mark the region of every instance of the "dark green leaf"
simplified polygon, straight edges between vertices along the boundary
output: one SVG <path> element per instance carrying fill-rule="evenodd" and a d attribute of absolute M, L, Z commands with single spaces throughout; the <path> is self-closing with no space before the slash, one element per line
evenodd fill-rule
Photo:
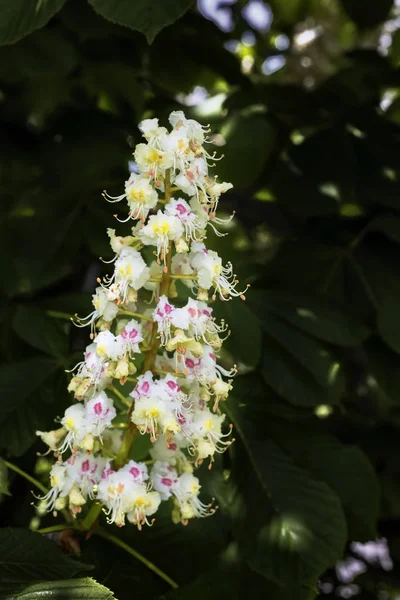
<path fill-rule="evenodd" d="M 245 188 L 252 184 L 262 171 L 270 154 L 277 135 L 277 129 L 271 120 L 267 116 L 255 115 L 246 116 L 237 114 L 223 121 L 221 133 L 227 142 L 223 150 L 225 157 L 218 165 L 218 179 L 232 182 L 236 187 Z"/>
<path fill-rule="evenodd" d="M 393 4 L 393 0 L 380 0 L 377 2 L 374 0 L 368 0 L 362 3 L 357 0 L 340 0 L 345 10 L 354 22 L 361 27 L 369 28 L 375 26 L 384 21 L 388 16 Z"/>
<path fill-rule="evenodd" d="M 40 534 L 22 529 L 0 528 L 0 599 L 10 599 L 10 593 L 20 591 L 28 584 L 43 580 L 48 581 L 61 578 L 69 578 L 81 572 L 92 568 L 91 566 L 81 563 L 68 557 L 57 548 L 56 544 Z"/>
<path fill-rule="evenodd" d="M 97 12 L 109 21 L 137 30 L 146 35 L 147 39 L 151 43 L 160 30 L 171 24 L 182 16 L 189 8 L 192 4 L 193 0 L 136 0 L 134 3 L 129 0 L 89 0 L 90 3 Z"/>
<path fill-rule="evenodd" d="M 328 485 L 310 476 L 308 472 L 299 467 L 271 440 L 261 438 L 244 418 L 244 409 L 236 406 L 232 400 L 226 408 L 246 451 L 249 463 L 234 463 L 233 476 L 240 482 L 228 505 L 239 532 L 246 533 L 246 545 L 250 555 L 250 564 L 258 572 L 284 585 L 296 587 L 301 582 L 313 582 L 327 567 L 332 565 L 342 554 L 346 537 L 346 523 L 339 499 Z"/>
<path fill-rule="evenodd" d="M 237 298 L 234 302 L 219 303 L 215 305 L 214 312 L 215 316 L 219 319 L 224 318 L 228 325 L 231 333 L 229 337 L 224 344 L 224 348 L 231 352 L 233 357 L 246 365 L 255 367 L 258 363 L 260 358 L 262 337 L 258 321 L 248 307 L 246 303 Z"/>
<path fill-rule="evenodd" d="M 2 400 L 0 408 L 0 422 L 2 422 L 8 414 L 17 409 L 50 375 L 54 371 L 56 367 L 55 363 L 51 360 L 46 358 L 37 357 L 28 359 L 22 361 L 0 365 L 0 396 Z"/>
<path fill-rule="evenodd" d="M 67 0 L 13 0 L 11 3 L 6 0 L 1 0 L 0 5 L 0 45 L 11 44 L 16 42 L 33 31 L 42 27 L 62 8 Z"/>
<path fill-rule="evenodd" d="M 399 303 L 397 295 L 393 295 L 387 297 L 383 302 L 378 312 L 377 325 L 378 331 L 383 340 L 387 343 L 390 348 L 399 353 L 400 353 L 400 322 L 398 318 L 398 313 Z"/>
<path fill-rule="evenodd" d="M 364 453 L 358 447 L 343 444 L 332 436 L 307 432 L 300 433 L 292 428 L 286 428 L 279 437 L 280 444 L 292 455 L 295 462 L 308 470 L 312 475 L 325 482 L 336 492 L 341 501 L 347 517 L 349 529 L 349 536 L 351 540 L 367 541 L 376 537 L 376 526 L 379 513 L 379 489 L 377 479 L 371 464 Z"/>
<path fill-rule="evenodd" d="M 0 495 L 4 494 L 7 495 L 11 495 L 8 488 L 8 471 L 6 466 L 3 460 L 0 457 Z"/>
<path fill-rule="evenodd" d="M 13 599 L 18 600 L 109 600 L 116 599 L 114 595 L 109 589 L 90 578 L 81 578 L 62 581 L 51 581 L 30 585 L 14 596 Z"/>
<path fill-rule="evenodd" d="M 289 292 L 271 291 L 265 291 L 252 289 L 248 296 L 248 304 L 261 319 L 264 313 L 269 312 L 277 315 L 296 327 L 317 338 L 341 346 L 352 346 L 360 344 L 366 337 L 368 330 L 351 316 L 332 306 L 323 298 L 317 299 L 301 295 L 297 296 Z"/>
<path fill-rule="evenodd" d="M 25 306 L 19 306 L 16 311 L 13 321 L 13 327 L 18 336 L 32 346 L 54 357 L 65 357 L 68 349 L 68 339 L 65 331 L 63 331 L 58 322 L 45 314 L 42 310 Z"/>
<path fill-rule="evenodd" d="M 293 596 L 286 593 L 284 588 L 266 579 L 251 569 L 244 563 L 233 564 L 222 564 L 220 568 L 207 572 L 192 583 L 177 590 L 173 590 L 167 594 L 162 596 L 162 600 L 205 600 L 220 600 L 225 597 L 231 600 L 241 600 L 248 595 L 250 588 L 254 597 L 272 600 L 293 600 Z M 314 600 L 316 592 L 302 588 L 297 591 L 296 600 Z"/>
<path fill-rule="evenodd" d="M 335 403 L 339 401 L 344 389 L 344 378 L 340 363 L 330 350 L 318 342 L 309 338 L 272 315 L 264 314 L 260 323 L 262 327 L 269 335 L 265 343 L 262 371 L 265 381 L 278 393 L 291 402 L 303 406 L 311 406 L 323 403 Z"/>

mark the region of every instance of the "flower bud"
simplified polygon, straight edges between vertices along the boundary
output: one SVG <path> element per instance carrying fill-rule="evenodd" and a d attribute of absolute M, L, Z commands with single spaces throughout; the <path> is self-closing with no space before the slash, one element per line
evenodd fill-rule
<path fill-rule="evenodd" d="M 80 447 L 84 450 L 88 452 L 92 452 L 93 451 L 94 443 L 94 439 L 93 435 L 89 433 L 85 436 L 80 444 Z"/>
<path fill-rule="evenodd" d="M 58 511 L 63 509 L 66 508 L 67 504 L 67 498 L 66 496 L 62 496 L 57 499 L 54 504 L 54 509 Z"/>
<path fill-rule="evenodd" d="M 114 373 L 114 377 L 118 379 L 122 379 L 128 376 L 129 374 L 129 362 L 127 358 L 122 358 L 124 359 L 119 360 L 116 366 Z"/>
<path fill-rule="evenodd" d="M 204 302 L 208 302 L 209 297 L 208 294 L 207 290 L 204 289 L 200 287 L 197 294 L 197 300 Z"/>
<path fill-rule="evenodd" d="M 176 251 L 179 255 L 179 253 L 184 253 L 188 252 L 189 248 L 188 244 L 187 243 L 183 238 L 179 238 L 179 239 L 175 241 L 175 245 Z"/>
<path fill-rule="evenodd" d="M 63 440 L 67 433 L 66 429 L 62 427 L 62 428 L 48 432 L 36 431 L 36 435 L 38 435 L 41 439 L 52 451 L 56 451 L 59 447 L 62 440 Z"/>
<path fill-rule="evenodd" d="M 86 501 L 76 484 L 74 484 L 71 489 L 69 495 L 69 504 L 70 508 L 85 505 Z"/>

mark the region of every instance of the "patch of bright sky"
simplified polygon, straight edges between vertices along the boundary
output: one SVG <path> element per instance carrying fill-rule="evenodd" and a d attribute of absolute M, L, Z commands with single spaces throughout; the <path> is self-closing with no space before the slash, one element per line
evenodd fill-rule
<path fill-rule="evenodd" d="M 198 9 L 202 15 L 216 24 L 222 31 L 229 32 L 234 28 L 232 13 L 230 6 L 236 3 L 236 0 L 198 0 Z"/>
<path fill-rule="evenodd" d="M 262 72 L 266 75 L 270 75 L 280 70 L 284 66 L 286 61 L 284 56 L 280 55 L 275 55 L 267 58 L 263 63 L 261 68 Z"/>
<path fill-rule="evenodd" d="M 277 49 L 278 50 L 283 51 L 289 48 L 290 42 L 289 37 L 284 34 L 280 34 L 275 38 L 274 43 L 274 44 Z"/>
<path fill-rule="evenodd" d="M 213 22 L 223 31 L 228 32 L 232 31 L 234 27 L 231 6 L 236 3 L 236 0 L 197 0 L 198 11 L 205 17 Z M 273 15 L 270 6 L 262 0 L 250 0 L 242 10 L 242 16 L 253 29 L 260 32 L 264 32 L 269 30 L 273 19 Z"/>
<path fill-rule="evenodd" d="M 268 4 L 267 4 L 261 0 L 250 0 L 247 4 L 242 11 L 242 15 L 246 20 L 251 27 L 257 31 L 264 32 L 269 30 L 271 26 L 273 18 L 272 12 Z"/>

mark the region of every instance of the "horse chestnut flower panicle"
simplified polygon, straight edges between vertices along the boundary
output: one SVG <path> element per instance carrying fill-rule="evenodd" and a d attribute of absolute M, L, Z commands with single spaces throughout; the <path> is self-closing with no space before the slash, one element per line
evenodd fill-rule
<path fill-rule="evenodd" d="M 138 526 L 151 525 L 161 502 L 172 499 L 172 521 L 186 524 L 190 518 L 210 516 L 216 509 L 199 499 L 201 485 L 193 471 L 206 459 L 211 467 L 215 453 L 223 453 L 232 442 L 231 425 L 227 425 L 218 404 L 227 399 L 236 367 L 226 370 L 218 364 L 218 353 L 229 332 L 225 322 L 217 323 L 208 304 L 209 296 L 225 301 L 244 296 L 246 289 L 240 290 L 231 262 L 224 266 L 221 258 L 205 244 L 208 228 L 224 222 L 215 215 L 221 194 L 233 187 L 208 173 L 216 158 L 204 148 L 209 130 L 177 111 L 169 115 L 171 130 L 160 126 L 156 118 L 144 120 L 139 126 L 145 141 L 137 146 L 134 155 L 140 173 L 131 175 L 125 183 L 124 193 L 113 197 L 103 192 L 106 201 L 128 205 L 123 216 L 115 215 L 118 221 L 132 222 L 131 235 L 117 236 L 115 229 L 108 228 L 112 258 L 103 262 L 114 265 L 114 273 L 99 280 L 93 298 L 93 311 L 85 318 L 76 318 L 76 326 L 91 326 L 91 340 L 84 353 L 84 360 L 75 366 L 68 388 L 76 400 L 60 419 L 61 426 L 51 432 L 36 432 L 58 459 L 50 473 L 51 490 L 40 502 L 48 510 L 68 509 L 76 516 L 85 511 L 85 520 L 93 523 L 103 509 L 109 522 L 121 526 L 128 522 Z M 136 435 L 148 435 L 151 441 L 150 458 L 145 464 L 131 460 Z M 186 285 L 194 296 L 180 302 L 176 286 L 177 279 Z M 151 247 L 154 258 L 148 260 Z"/>

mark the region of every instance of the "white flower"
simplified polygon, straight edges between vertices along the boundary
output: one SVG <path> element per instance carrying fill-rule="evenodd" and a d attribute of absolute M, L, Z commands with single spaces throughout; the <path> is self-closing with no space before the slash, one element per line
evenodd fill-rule
<path fill-rule="evenodd" d="M 68 449 L 74 450 L 83 440 L 88 432 L 87 424 L 88 425 L 85 413 L 85 407 L 81 404 L 76 404 L 69 407 L 65 410 L 64 417 L 60 420 L 63 427 L 67 430 L 67 434 L 59 451 L 62 453 Z"/>
<path fill-rule="evenodd" d="M 74 321 L 74 324 L 79 327 L 84 327 L 91 324 L 92 334 L 94 330 L 94 323 L 101 317 L 107 322 L 113 321 L 118 312 L 118 307 L 107 298 L 107 290 L 100 286 L 95 289 L 96 291 L 92 298 L 92 303 L 95 310 L 85 317 L 83 318 L 77 318 L 78 323 Z"/>
<path fill-rule="evenodd" d="M 164 151 L 147 144 L 137 144 L 134 154 L 135 159 L 140 171 L 146 175 L 146 177 L 154 179 L 159 188 L 159 181 L 160 177 L 164 179 L 166 170 L 172 167 L 174 163 L 174 157 L 172 153 L 167 151 Z"/>
<path fill-rule="evenodd" d="M 236 289 L 238 282 L 231 263 L 224 267 L 221 259 L 215 251 L 209 250 L 204 247 L 192 253 L 191 265 L 197 273 L 197 282 L 200 287 L 207 290 L 213 287 L 219 294 L 221 300 L 226 300 L 232 297 L 239 297 L 243 299 L 248 286 L 242 292 Z"/>
<path fill-rule="evenodd" d="M 185 129 L 192 142 L 201 147 L 205 140 L 204 134 L 209 131 L 209 129 L 200 125 L 197 121 L 191 119 L 187 119 L 182 111 L 173 111 L 169 117 L 169 121 L 172 126 L 176 129 Z"/>
<path fill-rule="evenodd" d="M 148 478 L 148 471 L 147 466 L 143 463 L 139 463 L 131 460 L 119 471 L 124 471 L 129 473 L 135 483 L 141 483 L 145 482 Z"/>
<path fill-rule="evenodd" d="M 118 297 L 123 303 L 127 300 L 129 289 L 138 290 L 145 284 L 150 275 L 150 271 L 140 253 L 132 248 L 128 247 L 123 249 L 115 264 L 115 270 L 113 278 L 109 280 L 114 282 L 115 288 L 112 295 Z"/>
<path fill-rule="evenodd" d="M 86 403 L 85 410 L 84 411 L 87 423 L 87 428 L 94 436 L 99 437 L 106 427 L 110 426 L 112 421 L 116 417 L 116 412 L 111 399 L 107 396 L 105 392 L 100 392 Z"/>
<path fill-rule="evenodd" d="M 160 494 L 161 500 L 166 501 L 171 497 L 172 493 L 171 488 L 178 483 L 178 475 L 176 470 L 166 462 L 156 461 L 153 466 L 151 471 L 150 478 L 154 489 Z"/>
<path fill-rule="evenodd" d="M 153 319 L 157 323 L 158 331 L 160 335 L 162 345 L 166 344 L 170 338 L 171 334 L 170 329 L 173 315 L 176 309 L 173 305 L 168 302 L 168 298 L 163 294 L 159 299 L 156 307 L 152 315 Z"/>
<path fill-rule="evenodd" d="M 197 517 L 204 517 L 209 516 L 215 512 L 215 509 L 211 509 L 211 505 L 207 505 L 201 502 L 198 497 L 201 487 L 198 478 L 189 473 L 183 473 L 178 479 L 177 483 L 173 487 L 173 492 L 178 502 L 183 517 L 190 518 L 191 514 Z M 186 504 L 191 510 L 186 512 Z"/>
<path fill-rule="evenodd" d="M 107 360 L 117 360 L 119 356 L 120 352 L 119 345 L 115 336 L 108 330 L 99 333 L 96 337 L 94 341 L 96 348 L 96 354 L 101 358 Z"/>
<path fill-rule="evenodd" d="M 138 236 L 145 245 L 153 245 L 157 247 L 157 255 L 164 260 L 168 250 L 169 241 L 175 241 L 182 237 L 183 233 L 183 227 L 179 218 L 168 215 L 159 210 L 156 215 L 150 216 L 148 222 L 139 232 Z"/>
<path fill-rule="evenodd" d="M 124 248 L 130 246 L 134 241 L 134 236 L 126 236 L 124 237 L 120 236 L 116 236 L 115 229 L 107 228 L 107 234 L 110 239 L 110 245 L 116 256 L 118 256 Z M 113 258 L 109 263 L 115 260 Z M 106 262 L 108 261 L 103 261 Z"/>
<path fill-rule="evenodd" d="M 139 123 L 139 128 L 146 140 L 151 143 L 156 139 L 168 131 L 163 127 L 159 127 L 159 122 L 157 118 L 152 119 L 146 119 Z"/>
<path fill-rule="evenodd" d="M 128 469 L 122 469 L 117 472 L 109 471 L 99 484 L 97 497 L 102 501 L 106 508 L 107 519 L 109 523 L 114 523 L 119 526 L 125 525 L 125 516 L 140 528 L 145 523 L 150 524 L 147 518 L 156 512 L 161 500 L 158 492 L 149 492 L 145 484 L 137 482 Z"/>
<path fill-rule="evenodd" d="M 205 408 L 206 409 L 196 410 L 191 425 L 191 429 L 193 433 L 193 439 L 196 447 L 196 440 L 203 440 L 207 441 L 210 447 L 210 457 L 216 452 L 221 453 L 225 451 L 232 441 L 227 442 L 223 440 L 230 435 L 231 431 L 224 435 L 221 430 L 225 415 L 219 415 L 211 412 L 209 409 Z"/>
<path fill-rule="evenodd" d="M 190 196 L 197 196 L 200 191 L 206 194 L 205 187 L 208 171 L 207 162 L 202 158 L 197 158 L 192 161 L 190 165 L 181 171 L 179 175 L 175 177 L 174 184 L 178 187 L 185 193 Z"/>
<path fill-rule="evenodd" d="M 152 446 L 150 450 L 150 454 L 153 460 L 158 461 L 166 462 L 170 465 L 175 465 L 178 459 L 182 459 L 183 455 L 182 451 L 176 440 L 176 438 L 167 440 L 165 436 L 161 434 L 157 439 Z"/>
<path fill-rule="evenodd" d="M 121 356 L 125 356 L 127 353 L 130 357 L 134 353 L 140 353 L 139 343 L 143 341 L 142 331 L 142 327 L 136 320 L 132 319 L 125 326 L 121 334 L 116 338 L 118 343 L 121 347 L 122 352 Z"/>
<path fill-rule="evenodd" d="M 158 199 L 157 193 L 153 188 L 147 177 L 143 176 L 132 174 L 125 187 L 125 191 L 131 218 L 145 220 L 150 210 L 156 206 Z"/>
<path fill-rule="evenodd" d="M 188 203 L 184 199 L 180 198 L 176 199 L 172 198 L 171 199 L 165 208 L 165 214 L 179 218 L 185 230 L 185 235 L 187 240 L 197 240 L 197 233 L 201 226 L 198 221 L 197 216 L 191 209 Z"/>

